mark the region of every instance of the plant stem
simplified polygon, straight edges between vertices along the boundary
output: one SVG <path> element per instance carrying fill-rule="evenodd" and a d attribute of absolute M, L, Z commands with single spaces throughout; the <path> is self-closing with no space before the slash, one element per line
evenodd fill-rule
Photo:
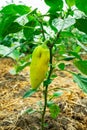
<path fill-rule="evenodd" d="M 41 130 L 44 130 L 44 121 L 46 110 L 47 104 L 48 90 L 48 83 L 45 87 L 44 94 L 44 106 L 42 115 L 41 126 Z M 50 77 L 53 69 L 52 64 L 52 47 L 48 48 L 50 49 L 50 67 L 49 74 L 47 78 L 47 80 L 50 80 Z"/>
<path fill-rule="evenodd" d="M 44 119 L 46 111 L 47 103 L 47 96 L 48 88 L 48 84 L 45 88 L 44 95 L 44 106 L 42 116 L 41 127 L 43 128 L 40 130 L 44 130 Z"/>
<path fill-rule="evenodd" d="M 42 41 L 44 42 L 45 41 L 45 37 L 43 24 L 42 20 L 38 19 L 40 18 L 38 17 L 35 15 L 34 15 L 39 23 L 40 25 L 42 36 L 43 37 Z"/>
<path fill-rule="evenodd" d="M 43 41 L 45 41 L 45 37 L 44 30 L 42 22 L 39 21 L 41 27 L 43 39 Z"/>
<path fill-rule="evenodd" d="M 44 130 L 44 120 L 47 106 L 47 102 L 48 92 L 48 85 L 47 83 L 45 87 L 44 85 L 45 90 L 44 88 L 44 106 L 42 114 L 41 126 L 41 130 Z M 50 51 L 50 68 L 49 73 L 47 79 L 48 80 L 50 80 L 50 76 L 51 76 L 53 70 L 52 61 L 53 57 L 52 52 L 52 50 L 56 40 L 59 38 L 60 34 L 61 31 L 56 34 L 56 38 L 53 42 L 53 44 L 49 44 L 48 46 Z M 43 41 L 45 41 L 45 37 L 43 25 L 41 21 L 39 20 L 38 20 L 40 24 L 42 31 Z"/>

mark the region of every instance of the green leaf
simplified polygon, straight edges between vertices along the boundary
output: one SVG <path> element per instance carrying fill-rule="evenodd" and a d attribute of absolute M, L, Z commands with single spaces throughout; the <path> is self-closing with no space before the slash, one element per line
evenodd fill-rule
<path fill-rule="evenodd" d="M 30 7 L 23 5 L 19 5 L 12 4 L 5 6 L 1 11 L 1 13 L 3 13 L 7 15 L 14 15 L 18 14 L 22 15 L 26 14 L 30 12 Z"/>
<path fill-rule="evenodd" d="M 66 69 L 65 68 L 65 64 L 63 63 L 61 63 L 57 66 L 62 70 Z"/>
<path fill-rule="evenodd" d="M 54 102 L 52 101 L 47 101 L 47 106 L 48 108 L 52 106 L 53 104 L 54 106 Z"/>
<path fill-rule="evenodd" d="M 14 47 L 10 48 L 10 47 L 7 47 L 3 45 L 0 45 L 0 55 L 2 55 L 4 57 L 7 56 L 12 58 L 15 59 L 15 60 L 18 59 L 20 54 L 18 50 L 14 49 Z M 11 52 L 12 49 L 13 51 Z M 13 49 L 14 49 L 14 50 Z M 8 54 L 8 55 L 7 55 Z"/>
<path fill-rule="evenodd" d="M 35 17 L 32 15 L 28 15 L 27 17 L 29 21 L 27 24 L 28 26 L 35 27 L 37 25 L 37 21 Z"/>
<path fill-rule="evenodd" d="M 56 33 L 58 32 L 58 31 L 55 26 L 54 26 L 52 21 L 53 21 L 54 18 L 50 18 L 49 23 L 50 26 L 52 30 Z"/>
<path fill-rule="evenodd" d="M 52 74 L 51 77 L 51 79 L 53 79 L 57 77 L 57 74 Z"/>
<path fill-rule="evenodd" d="M 11 4 L 9 5 L 4 7 L 0 12 L 0 39 L 3 39 L 7 34 L 11 33 L 15 33 L 21 30 L 22 28 L 22 26 L 16 22 L 13 22 L 19 17 L 21 16 L 19 15 L 23 15 L 29 12 L 30 10 L 30 8 L 24 5 L 19 5 Z"/>
<path fill-rule="evenodd" d="M 24 28 L 23 33 L 26 39 L 28 40 L 32 40 L 34 36 L 34 28 L 28 27 L 29 28 Z"/>
<path fill-rule="evenodd" d="M 80 59 L 81 61 L 81 57 L 78 53 L 71 51 L 68 53 L 74 56 L 74 57 Z"/>
<path fill-rule="evenodd" d="M 51 116 L 51 117 L 55 119 L 55 117 L 56 119 L 59 113 L 60 113 L 60 109 L 58 105 L 54 104 L 49 107 L 49 108 Z"/>
<path fill-rule="evenodd" d="M 87 60 L 76 60 L 73 62 L 76 67 L 84 74 L 87 75 Z"/>
<path fill-rule="evenodd" d="M 75 58 L 71 56 L 68 57 L 64 58 L 63 59 L 63 60 L 68 61 L 73 60 Z"/>
<path fill-rule="evenodd" d="M 14 9 L 18 14 L 23 15 L 24 15 L 30 12 L 31 11 L 30 7 L 29 7 L 25 5 L 16 5 L 14 8 Z"/>
<path fill-rule="evenodd" d="M 74 5 L 75 5 L 75 0 L 65 0 L 68 6 L 71 7 Z"/>
<path fill-rule="evenodd" d="M 11 33 L 16 33 L 20 31 L 21 29 L 22 31 L 22 27 L 19 23 L 15 22 L 12 22 L 10 26 L 8 28 L 4 33 L 3 35 L 5 36 Z"/>
<path fill-rule="evenodd" d="M 31 108 L 29 108 L 25 110 L 23 114 L 27 114 L 25 113 L 30 114 L 31 114 L 37 111 Z"/>
<path fill-rule="evenodd" d="M 58 91 L 53 93 L 53 97 L 60 97 L 63 93 L 63 91 Z"/>
<path fill-rule="evenodd" d="M 75 19 L 71 16 L 69 15 L 68 17 L 64 19 L 58 18 L 53 19 L 52 24 L 58 31 L 60 31 L 70 27 L 75 24 Z"/>
<path fill-rule="evenodd" d="M 55 26 L 53 26 L 52 21 L 56 18 L 58 18 L 59 14 L 55 12 L 51 12 L 53 13 L 50 13 L 49 26 L 50 24 L 51 29 L 55 31 L 56 34 L 57 30 Z"/>
<path fill-rule="evenodd" d="M 29 22 L 24 25 L 24 31 L 23 29 L 24 37 L 25 35 L 26 39 L 30 40 L 33 39 L 35 30 L 35 26 L 37 26 L 37 22 L 35 18 L 33 16 L 29 16 Z"/>
<path fill-rule="evenodd" d="M 16 15 L 17 13 L 14 9 L 14 7 L 17 5 L 13 4 L 9 4 L 11 5 L 8 5 L 4 7 L 3 8 L 0 12 L 5 14 L 8 15 Z"/>
<path fill-rule="evenodd" d="M 62 91 L 56 91 L 58 92 L 54 92 L 53 95 L 51 95 L 49 99 L 51 101 L 48 101 L 54 103 L 52 101 L 53 98 L 57 98 L 61 96 L 63 93 Z M 49 104 L 52 105 L 51 103 Z"/>
<path fill-rule="evenodd" d="M 30 11 L 30 12 L 27 16 L 33 15 L 38 13 L 37 12 L 38 8 L 34 8 L 36 9 Z"/>
<path fill-rule="evenodd" d="M 9 27 L 11 27 L 11 25 L 15 19 L 16 20 L 18 17 L 19 16 L 9 15 L 10 16 L 4 15 L 0 15 L 0 37 L 2 37 L 2 38 L 6 36 L 6 31 L 7 33 L 9 29 L 10 32 Z"/>
<path fill-rule="evenodd" d="M 5 54 L 9 53 L 10 50 L 11 49 L 3 45 L 0 45 L 0 55 L 7 55 Z"/>
<path fill-rule="evenodd" d="M 86 14 L 87 14 L 87 0 L 75 0 L 76 5 L 78 9 L 82 11 Z"/>
<path fill-rule="evenodd" d="M 37 93 L 37 89 L 31 89 L 25 93 L 23 97 L 24 98 L 25 98 L 32 96 L 36 91 Z"/>
<path fill-rule="evenodd" d="M 41 28 L 36 28 L 34 32 L 34 35 L 40 35 L 42 32 Z M 44 29 L 44 31 L 45 31 L 45 30 Z"/>
<path fill-rule="evenodd" d="M 72 73 L 74 80 L 83 91 L 83 92 L 87 93 L 87 77 L 85 77 L 79 74 Z"/>
<path fill-rule="evenodd" d="M 75 26 L 78 30 L 83 32 L 87 34 L 87 19 L 79 18 L 81 19 L 77 19 L 75 25 Z"/>
<path fill-rule="evenodd" d="M 72 33 L 72 32 L 65 30 L 63 31 L 62 31 L 60 35 L 62 36 L 60 37 L 64 37 L 66 38 L 69 37 L 67 38 L 72 37 L 74 36 Z"/>
<path fill-rule="evenodd" d="M 47 5 L 51 7 L 51 11 L 55 10 L 53 11 L 55 12 L 61 10 L 62 10 L 63 6 L 63 1 L 61 0 L 44 0 Z"/>
<path fill-rule="evenodd" d="M 25 67 L 30 65 L 30 62 L 26 62 L 25 60 L 25 62 L 21 64 L 16 66 L 15 68 L 16 74 L 23 70 Z"/>
<path fill-rule="evenodd" d="M 18 60 L 18 59 L 20 55 L 20 54 L 19 50 L 16 49 L 12 51 L 13 52 L 9 54 L 8 57 L 10 57 L 14 59 L 14 60 Z M 10 49 L 10 51 L 11 51 L 11 50 Z"/>
<path fill-rule="evenodd" d="M 50 79 L 44 81 L 44 86 L 46 86 L 50 84 L 51 84 L 52 80 Z"/>

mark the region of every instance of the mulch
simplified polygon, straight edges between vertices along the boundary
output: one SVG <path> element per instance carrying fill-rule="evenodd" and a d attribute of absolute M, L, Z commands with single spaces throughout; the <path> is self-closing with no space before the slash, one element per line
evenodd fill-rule
<path fill-rule="evenodd" d="M 29 72 L 29 67 L 26 67 L 23 71 L 16 75 L 14 75 L 10 74 L 10 71 L 13 67 L 15 63 L 12 59 L 8 58 L 1 58 L 0 61 L 0 130 L 41 130 L 40 123 L 41 125 L 41 117 L 40 113 L 37 112 L 32 114 L 24 114 L 25 110 L 28 108 L 39 109 L 38 105 L 38 101 L 43 101 L 42 99 L 43 95 L 41 91 L 42 90 L 42 86 L 40 87 L 41 89 L 36 93 L 32 96 L 24 99 L 23 96 L 26 91 L 30 89 Z M 53 119 L 50 115 L 48 108 L 45 117 L 45 123 L 47 123 L 45 130 L 87 130 L 87 95 L 84 93 L 82 91 L 78 86 L 77 84 L 73 82 L 72 75 L 67 72 L 59 72 L 56 68 L 54 72 L 58 75 L 49 86 L 49 96 L 55 91 L 63 91 L 63 95 L 59 97 L 54 99 L 55 103 L 59 105 L 61 111 L 56 119 Z M 75 69 L 70 62 L 67 66 L 70 70 L 75 71 Z"/>

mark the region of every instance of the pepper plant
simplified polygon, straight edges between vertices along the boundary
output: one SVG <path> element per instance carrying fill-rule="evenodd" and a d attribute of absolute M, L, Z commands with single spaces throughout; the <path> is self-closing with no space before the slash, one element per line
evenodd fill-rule
<path fill-rule="evenodd" d="M 58 105 L 53 102 L 53 98 L 55 97 L 59 97 L 62 93 L 57 91 L 52 94 L 51 98 L 48 98 L 48 89 L 52 81 L 56 76 L 54 72 L 55 67 L 57 67 L 59 71 L 66 71 L 72 74 L 74 80 L 82 90 L 86 93 L 87 93 L 87 60 L 83 59 L 82 55 L 86 54 L 87 50 L 87 4 L 86 0 L 71 0 L 73 1 L 68 0 L 62 1 L 64 0 L 44 0 L 45 4 L 49 7 L 48 11 L 44 14 L 41 13 L 37 8 L 33 10 L 32 8 L 25 5 L 21 5 L 11 4 L 4 7 L 0 10 L 0 56 L 3 57 L 10 57 L 14 59 L 17 63 L 14 68 L 14 74 L 18 73 L 27 66 L 29 66 L 31 62 L 31 58 L 33 50 L 39 45 L 46 41 L 50 52 L 49 70 L 47 73 L 46 79 L 44 79 L 43 84 L 43 92 L 44 102 L 42 103 L 41 116 L 42 116 L 41 121 L 41 130 L 45 130 L 45 118 L 46 108 L 48 107 L 50 111 L 52 117 L 55 118 L 58 116 L 60 109 Z M 66 65 L 64 61 L 72 61 L 73 65 L 79 70 L 79 73 L 71 72 L 70 70 L 66 69 Z M 24 98 L 32 96 L 34 93 L 38 91 L 38 89 L 31 89 L 24 94 Z M 27 110 L 25 111 L 30 113 L 35 112 L 31 109 Z M 55 64 L 53 61 L 55 58 Z"/>

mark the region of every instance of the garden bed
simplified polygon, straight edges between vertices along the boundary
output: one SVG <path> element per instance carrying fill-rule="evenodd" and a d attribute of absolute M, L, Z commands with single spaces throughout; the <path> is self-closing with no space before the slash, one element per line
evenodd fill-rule
<path fill-rule="evenodd" d="M 20 74 L 16 75 L 11 75 L 9 71 L 13 68 L 14 62 L 12 59 L 6 58 L 1 58 L 0 61 L 0 130 L 41 130 L 40 126 L 41 118 L 40 114 L 39 113 L 27 114 L 23 114 L 26 109 L 30 107 L 38 109 L 36 102 L 42 100 L 42 94 L 40 91 L 36 93 L 31 97 L 24 99 L 22 98 L 25 92 L 30 89 L 29 74 L 29 67 L 26 67 Z M 65 72 L 59 72 L 56 70 L 55 70 L 58 77 L 54 79 L 52 83 L 49 87 L 50 95 L 56 88 L 60 88 L 64 89 L 63 91 L 63 95 L 55 100 L 56 104 L 58 104 L 60 108 L 61 112 L 60 113 L 56 119 L 51 119 L 48 109 L 45 118 L 45 122 L 48 124 L 45 130 L 87 130 L 87 95 L 83 93 L 81 89 L 74 83 L 72 77 L 69 73 Z M 72 67 L 72 64 L 69 63 L 68 67 L 73 71 L 75 71 L 75 68 Z"/>

